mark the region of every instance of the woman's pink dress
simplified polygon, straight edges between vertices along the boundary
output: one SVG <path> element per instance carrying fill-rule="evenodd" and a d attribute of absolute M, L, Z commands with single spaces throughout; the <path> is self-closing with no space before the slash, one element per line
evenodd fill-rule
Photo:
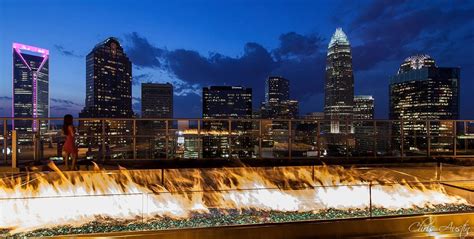
<path fill-rule="evenodd" d="M 67 135 L 66 134 L 66 139 L 63 146 L 63 151 L 69 154 L 77 154 L 77 149 L 75 145 L 75 141 L 74 130 L 72 127 L 69 127 L 68 130 L 69 131 Z"/>

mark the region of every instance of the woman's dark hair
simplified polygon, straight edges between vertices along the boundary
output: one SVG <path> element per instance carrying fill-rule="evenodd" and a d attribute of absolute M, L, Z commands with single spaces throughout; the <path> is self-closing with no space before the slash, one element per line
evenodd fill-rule
<path fill-rule="evenodd" d="M 69 114 L 67 114 L 64 116 L 64 120 L 63 127 L 62 129 L 64 134 L 67 135 L 69 134 L 68 126 L 69 128 L 69 126 L 73 126 L 73 116 Z"/>

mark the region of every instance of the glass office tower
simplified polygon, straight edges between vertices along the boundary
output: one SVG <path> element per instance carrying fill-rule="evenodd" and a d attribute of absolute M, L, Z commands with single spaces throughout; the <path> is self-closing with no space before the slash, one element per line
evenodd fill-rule
<path fill-rule="evenodd" d="M 111 37 L 96 45 L 86 58 L 86 94 L 85 107 L 79 116 L 84 117 L 130 118 L 133 117 L 132 104 L 132 64 L 120 44 L 116 38 Z"/>
<path fill-rule="evenodd" d="M 173 85 L 169 83 L 162 84 L 158 83 L 142 83 L 141 86 L 141 110 L 142 118 L 173 118 Z"/>
<path fill-rule="evenodd" d="M 132 110 L 132 63 L 128 58 L 118 40 L 114 37 L 110 37 L 105 40 L 97 44 L 86 57 L 86 90 L 85 107 L 79 114 L 79 118 L 133 118 L 134 114 Z M 131 157 L 130 151 L 114 155 L 110 155 L 110 146 L 120 147 L 123 148 L 131 142 L 130 136 L 132 133 L 132 122 L 127 120 L 106 120 L 103 122 L 94 119 L 81 121 L 80 132 L 83 136 L 80 140 L 80 145 L 84 147 L 89 146 L 89 152 L 91 148 L 101 145 L 99 154 L 106 158 L 113 157 L 118 157 L 127 158 Z M 115 137 L 106 137 L 112 135 Z"/>
<path fill-rule="evenodd" d="M 354 81 L 352 65 L 351 45 L 346 35 L 341 28 L 337 28 L 330 41 L 328 48 L 326 64 L 325 98 L 325 103 L 324 110 L 326 119 L 331 119 L 331 124 L 330 133 L 339 133 L 343 130 L 340 129 L 340 121 L 343 121 L 352 119 L 354 100 Z"/>
<path fill-rule="evenodd" d="M 437 67 L 434 60 L 429 55 L 416 55 L 405 59 L 396 75 L 391 78 L 390 83 L 390 119 L 397 120 L 431 120 L 458 119 L 459 115 L 459 94 L 460 68 L 454 67 Z"/>
<path fill-rule="evenodd" d="M 265 100 L 261 106 L 261 118 L 270 119 L 292 119 L 297 118 L 299 113 L 298 106 L 299 106 L 298 101 L 294 100 L 290 100 L 290 87 L 289 80 L 282 77 L 276 76 L 271 76 L 266 79 L 265 85 Z"/>
<path fill-rule="evenodd" d="M 205 121 L 203 125 L 203 130 L 206 135 L 202 137 L 202 152 L 203 158 L 246 158 L 254 156 L 253 148 L 253 144 L 250 137 L 244 136 L 235 138 L 230 141 L 230 130 L 239 134 L 244 134 L 251 126 L 251 122 L 235 121 L 229 121 L 229 119 L 252 119 L 252 89 L 238 86 L 212 86 L 203 88 L 203 119 L 222 119 L 222 121 L 216 120 Z M 232 149 L 230 144 L 239 145 L 238 149 Z"/>
<path fill-rule="evenodd" d="M 453 151 L 451 135 L 455 127 L 451 121 L 441 121 L 444 120 L 454 120 L 459 118 L 460 96 L 460 68 L 456 67 L 440 67 L 436 66 L 435 62 L 429 55 L 416 55 L 406 58 L 401 65 L 397 74 L 390 79 L 389 94 L 389 117 L 393 120 L 400 120 L 394 129 L 394 133 L 398 135 L 404 134 L 396 143 L 403 146 L 403 150 L 404 154 L 422 155 L 426 154 L 426 149 L 430 148 L 433 152 L 428 153 Z M 430 134 L 428 138 L 422 136 Z M 399 127 L 403 123 L 403 127 Z"/>
<path fill-rule="evenodd" d="M 13 85 L 12 116 L 16 118 L 49 118 L 49 50 L 18 43 L 13 43 Z M 30 120 L 14 120 L 14 128 L 20 133 L 25 132 L 35 132 L 39 129 L 46 130 L 48 126 L 46 119 L 42 121 Z"/>

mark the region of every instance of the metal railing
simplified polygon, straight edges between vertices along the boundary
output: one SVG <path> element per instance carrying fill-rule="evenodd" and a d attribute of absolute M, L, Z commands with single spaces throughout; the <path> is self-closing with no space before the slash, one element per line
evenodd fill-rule
<path fill-rule="evenodd" d="M 451 157 L 474 157 L 474 120 L 422 120 L 405 121 L 383 120 L 342 120 L 338 122 L 334 120 L 282 119 L 205 119 L 97 118 L 75 119 L 77 145 L 79 146 L 79 158 L 99 161 L 131 159 L 139 160 L 206 159 L 287 159 L 352 158 L 376 159 L 380 158 Z M 61 131 L 63 118 L 0 118 L 3 130 L 0 142 L 2 150 L 2 163 L 16 165 L 17 161 L 52 159 L 60 159 L 63 137 Z M 334 133 L 331 125 L 338 125 Z M 39 126 L 36 130 L 32 129 L 33 124 Z"/>

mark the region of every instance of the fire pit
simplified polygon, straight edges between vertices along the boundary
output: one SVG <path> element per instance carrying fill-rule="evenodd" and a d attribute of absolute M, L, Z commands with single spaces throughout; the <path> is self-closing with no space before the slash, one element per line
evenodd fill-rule
<path fill-rule="evenodd" d="M 126 231 L 139 231 L 181 228 L 192 228 L 304 221 L 375 217 L 380 216 L 473 211 L 474 207 L 467 196 L 451 193 L 443 184 L 436 182 L 407 181 L 389 177 L 383 178 L 376 170 L 365 172 L 355 169 L 345 169 L 337 166 L 276 168 L 272 169 L 240 168 L 197 170 L 147 170 L 135 171 L 131 170 L 82 172 L 61 172 L 54 165 L 50 165 L 56 172 L 48 173 L 37 173 L 20 177 L 0 179 L 0 236 L 10 236 L 17 237 L 32 236 L 36 237 L 58 235 Z"/>

